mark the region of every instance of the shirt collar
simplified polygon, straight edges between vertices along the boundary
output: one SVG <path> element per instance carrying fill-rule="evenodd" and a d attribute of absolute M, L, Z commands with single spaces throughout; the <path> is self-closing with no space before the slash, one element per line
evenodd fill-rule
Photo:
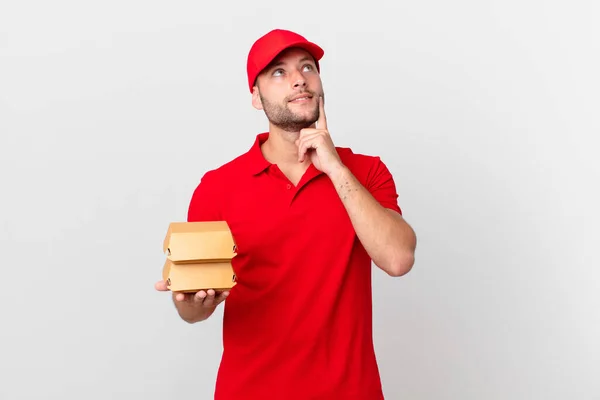
<path fill-rule="evenodd" d="M 269 167 L 271 163 L 265 159 L 263 155 L 261 150 L 261 146 L 268 138 L 270 132 L 265 132 L 257 135 L 253 145 L 246 154 L 247 163 L 248 169 L 251 174 L 256 175 L 262 172 Z"/>

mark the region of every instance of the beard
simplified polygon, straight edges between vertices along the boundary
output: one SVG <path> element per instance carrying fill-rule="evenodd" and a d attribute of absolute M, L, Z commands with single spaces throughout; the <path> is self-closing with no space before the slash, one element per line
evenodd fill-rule
<path fill-rule="evenodd" d="M 317 121 L 319 117 L 319 106 L 318 101 L 310 111 L 301 113 L 295 112 L 289 108 L 289 99 L 285 99 L 283 104 L 274 103 L 270 102 L 260 95 L 261 100 L 264 112 L 270 122 L 281 129 L 288 132 L 296 132 L 309 127 Z M 311 92 L 305 92 L 311 95 L 315 98 L 315 93 Z"/>

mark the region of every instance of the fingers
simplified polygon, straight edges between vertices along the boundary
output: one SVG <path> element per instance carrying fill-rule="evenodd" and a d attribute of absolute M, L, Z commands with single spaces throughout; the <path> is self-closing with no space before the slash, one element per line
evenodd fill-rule
<path fill-rule="evenodd" d="M 311 128 L 303 129 L 300 133 L 300 138 L 295 142 L 298 147 L 298 162 L 304 162 L 307 151 L 311 148 L 317 148 L 319 143 L 313 140 L 324 135 L 327 134 L 327 121 L 324 108 L 324 98 L 322 94 L 318 99 L 319 103 L 319 117 L 315 125 L 316 129 L 309 129 Z"/>
<path fill-rule="evenodd" d="M 208 297 L 213 297 L 214 299 L 214 290 L 211 289 L 206 291 L 202 290 L 196 293 L 193 298 L 194 303 L 201 304 L 203 304 Z"/>
<path fill-rule="evenodd" d="M 207 290 L 201 290 L 195 293 L 175 293 L 175 300 L 180 301 L 188 301 L 200 306 L 207 307 L 215 307 L 227 298 L 229 294 L 229 291 L 225 291 L 218 293 L 212 289 Z"/>
<path fill-rule="evenodd" d="M 195 293 L 187 293 L 177 292 L 173 293 L 174 299 L 178 302 L 188 302 L 203 307 L 215 307 L 225 300 L 229 295 L 229 291 L 225 291 L 217 293 L 214 289 L 210 289 L 208 290 L 201 290 Z"/>
<path fill-rule="evenodd" d="M 214 290 L 209 290 L 206 297 L 203 302 L 203 306 L 206 307 L 215 307 L 225 300 L 228 297 L 229 293 L 228 291 L 224 291 L 220 293 L 216 294 Z"/>
<path fill-rule="evenodd" d="M 224 291 L 220 293 L 216 300 L 218 304 L 224 301 L 229 296 L 230 292 L 228 291 Z"/>
<path fill-rule="evenodd" d="M 189 298 L 189 295 L 186 296 L 186 293 L 176 292 L 173 293 L 173 298 L 178 302 L 182 302 Z"/>
<path fill-rule="evenodd" d="M 309 133 L 305 135 L 301 135 L 300 139 L 295 143 L 298 147 L 298 161 L 303 162 L 305 158 L 306 154 L 310 148 L 317 148 L 317 143 L 316 139 L 323 136 L 318 132 L 313 133 Z"/>
<path fill-rule="evenodd" d="M 190 302 L 195 301 L 197 297 L 201 296 L 205 297 L 207 292 L 201 291 L 195 293 L 191 292 L 173 292 L 173 298 L 178 302 Z"/>
<path fill-rule="evenodd" d="M 324 107 L 324 98 L 322 94 L 319 98 L 319 118 L 316 123 L 316 128 L 318 129 L 327 130 L 327 122 Z"/>

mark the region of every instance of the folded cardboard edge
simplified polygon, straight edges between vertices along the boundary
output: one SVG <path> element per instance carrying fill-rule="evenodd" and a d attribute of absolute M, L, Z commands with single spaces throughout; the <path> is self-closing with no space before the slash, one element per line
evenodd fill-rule
<path fill-rule="evenodd" d="M 167 260 L 169 260 L 172 264 L 177 265 L 196 264 L 200 265 L 205 264 L 222 263 L 226 263 L 231 264 L 232 258 L 214 259 L 197 259 L 179 260 L 175 260 L 168 256 L 167 255 Z"/>
<path fill-rule="evenodd" d="M 185 237 L 180 236 L 172 239 L 164 252 L 167 258 L 174 262 L 227 262 L 232 260 L 237 254 L 237 247 L 231 234 L 226 234 L 223 232 L 215 232 L 215 236 L 210 237 L 210 234 L 205 233 L 199 234 L 189 233 L 183 234 Z"/>
<path fill-rule="evenodd" d="M 166 253 L 169 247 L 170 240 L 172 235 L 182 233 L 205 233 L 210 232 L 227 233 L 228 237 L 230 237 L 233 242 L 235 249 L 235 241 L 232 235 L 231 229 L 226 221 L 196 221 L 192 222 L 171 222 L 168 227 L 167 232 L 163 241 L 163 253 Z"/>
<path fill-rule="evenodd" d="M 226 286 L 206 287 L 202 286 L 197 288 L 190 288 L 184 289 L 176 288 L 175 291 L 187 293 L 196 292 L 200 290 L 205 290 L 212 289 L 216 291 L 220 291 L 229 290 L 233 288 L 237 283 L 236 276 L 235 272 L 231 266 L 231 263 L 228 263 L 229 260 L 225 260 L 224 264 L 228 264 L 231 268 L 231 270 L 233 277 L 231 284 Z M 173 291 L 173 287 L 171 283 L 170 275 L 171 269 L 174 266 L 182 265 L 179 263 L 174 263 L 167 259 L 164 264 L 162 273 L 163 277 L 163 281 L 167 282 L 167 288 Z M 191 265 L 193 263 L 188 263 Z"/>

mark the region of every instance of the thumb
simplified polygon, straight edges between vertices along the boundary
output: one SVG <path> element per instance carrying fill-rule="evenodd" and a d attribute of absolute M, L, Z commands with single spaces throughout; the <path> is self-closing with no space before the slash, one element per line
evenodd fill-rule
<path fill-rule="evenodd" d="M 167 291 L 169 290 L 167 284 L 164 280 L 162 280 L 155 283 L 155 289 L 158 291 Z"/>

